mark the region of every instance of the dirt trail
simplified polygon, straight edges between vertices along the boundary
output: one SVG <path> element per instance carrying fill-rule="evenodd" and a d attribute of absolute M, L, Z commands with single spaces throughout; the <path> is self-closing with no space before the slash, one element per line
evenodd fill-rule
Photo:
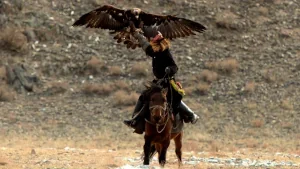
<path fill-rule="evenodd" d="M 132 169 L 147 168 L 141 165 L 142 163 L 140 158 L 141 152 L 140 150 L 121 150 L 111 149 L 108 147 L 101 149 L 84 149 L 68 147 L 60 148 L 14 148 L 0 147 L 0 169 L 17 169 L 21 168 L 32 169 L 39 169 L 43 168 L 52 169 L 58 168 L 71 169 Z M 295 154 L 258 152 L 243 149 L 245 150 L 233 152 L 183 152 L 183 164 L 182 168 L 188 169 L 197 168 L 231 168 L 235 167 L 242 168 L 248 168 L 252 167 L 263 168 L 271 167 L 282 168 L 296 168 L 300 166 L 300 156 Z M 167 169 L 177 168 L 177 160 L 175 156 L 174 149 L 170 148 L 168 152 L 168 162 L 165 167 Z M 156 156 L 149 168 L 159 168 Z"/>

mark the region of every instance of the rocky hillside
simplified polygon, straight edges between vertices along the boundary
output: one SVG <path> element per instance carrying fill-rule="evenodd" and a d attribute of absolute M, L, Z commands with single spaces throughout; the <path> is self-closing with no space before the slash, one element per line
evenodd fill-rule
<path fill-rule="evenodd" d="M 205 33 L 183 39 L 176 39 L 172 44 L 172 52 L 179 66 L 178 80 L 182 83 L 188 95 L 184 99 L 202 118 L 196 125 L 187 125 L 186 138 L 191 141 L 213 144 L 215 138 L 233 141 L 237 147 L 255 147 L 268 148 L 268 145 L 282 145 L 281 141 L 277 142 L 273 139 L 289 139 L 289 149 L 298 150 L 300 145 L 295 139 L 299 139 L 300 117 L 300 0 L 260 0 L 244 1 L 228 0 L 224 1 L 214 0 L 209 1 L 201 0 L 182 1 L 178 0 L 139 0 L 135 1 L 109 0 L 51 0 L 0 0 L 0 66 L 11 65 L 21 63 L 30 73 L 39 77 L 41 84 L 34 86 L 34 92 L 17 93 L 10 99 L 0 99 L 7 102 L 1 102 L 1 116 L 0 123 L 7 133 L 15 132 L 29 134 L 36 129 L 44 135 L 54 137 L 75 137 L 99 135 L 104 129 L 120 140 L 130 130 L 122 124 L 122 120 L 129 117 L 144 82 L 152 78 L 150 59 L 145 56 L 141 49 L 129 50 L 123 45 L 115 42 L 107 31 L 72 27 L 72 23 L 81 15 L 103 4 L 107 3 L 123 8 L 139 7 L 148 12 L 162 14 L 172 14 L 198 21 L 208 27 Z M 2 87 L 0 97 L 4 96 L 7 90 Z M 5 83 L 5 72 L 0 75 Z M 14 121 L 10 116 L 6 112 L 12 112 Z M 23 123 L 30 124 L 26 129 Z M 274 140 L 267 144 L 265 140 Z M 15 127 L 18 123 L 22 127 Z"/>

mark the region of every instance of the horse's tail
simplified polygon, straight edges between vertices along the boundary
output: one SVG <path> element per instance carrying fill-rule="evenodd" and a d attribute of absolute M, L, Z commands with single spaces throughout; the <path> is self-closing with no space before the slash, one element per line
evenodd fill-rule
<path fill-rule="evenodd" d="M 152 159 L 154 155 L 155 155 L 157 151 L 156 150 L 155 145 L 152 145 L 150 151 L 149 158 Z"/>

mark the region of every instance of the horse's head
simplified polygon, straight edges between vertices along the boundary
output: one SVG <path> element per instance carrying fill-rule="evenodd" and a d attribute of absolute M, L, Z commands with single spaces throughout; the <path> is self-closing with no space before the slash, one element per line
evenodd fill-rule
<path fill-rule="evenodd" d="M 155 91 L 157 92 L 152 92 L 149 99 L 149 106 L 151 118 L 150 119 L 153 123 L 157 124 L 161 124 L 164 123 L 168 114 L 167 109 L 167 92 L 168 90 L 164 88 L 160 88 L 160 90 Z"/>

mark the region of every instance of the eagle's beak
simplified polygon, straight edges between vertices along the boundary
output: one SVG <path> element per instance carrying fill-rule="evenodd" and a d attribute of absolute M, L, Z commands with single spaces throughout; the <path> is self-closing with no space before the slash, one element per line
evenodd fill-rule
<path fill-rule="evenodd" d="M 134 8 L 132 12 L 132 14 L 134 14 L 136 19 L 139 19 L 139 15 L 141 11 L 139 8 Z"/>

